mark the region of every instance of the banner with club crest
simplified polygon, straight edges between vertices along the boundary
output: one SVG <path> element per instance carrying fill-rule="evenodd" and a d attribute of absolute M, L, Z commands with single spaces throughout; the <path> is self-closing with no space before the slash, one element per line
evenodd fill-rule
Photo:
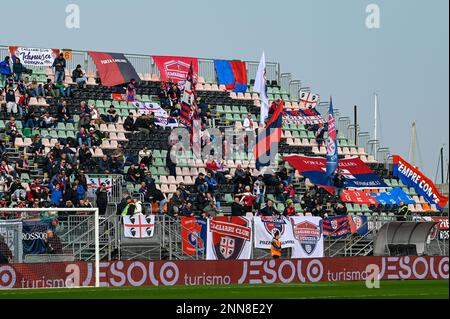
<path fill-rule="evenodd" d="M 276 230 L 280 231 L 280 240 L 282 248 L 294 247 L 295 243 L 295 239 L 293 233 L 292 225 L 289 219 L 285 217 L 260 216 L 253 218 L 254 222 L 255 240 L 255 248 L 270 249 L 271 247 L 271 241 Z"/>
<path fill-rule="evenodd" d="M 305 216 L 294 216 L 290 218 L 292 226 L 295 243 L 292 249 L 292 253 L 291 258 L 319 258 L 323 257 L 324 253 L 323 230 L 322 219 L 321 217 Z"/>
<path fill-rule="evenodd" d="M 251 259 L 251 251 L 252 235 L 251 222 L 247 217 L 229 216 L 220 216 L 208 220 L 207 231 L 207 242 L 206 259 L 209 260 Z"/>

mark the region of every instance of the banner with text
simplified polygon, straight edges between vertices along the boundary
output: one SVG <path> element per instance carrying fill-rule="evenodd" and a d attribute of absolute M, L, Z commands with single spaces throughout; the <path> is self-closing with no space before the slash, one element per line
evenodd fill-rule
<path fill-rule="evenodd" d="M 336 216 L 332 217 L 327 217 L 323 219 L 323 232 L 324 236 L 328 237 L 337 238 L 345 236 L 350 232 L 350 228 L 349 223 L 347 216 Z"/>
<path fill-rule="evenodd" d="M 191 65 L 192 64 L 193 69 L 193 73 L 194 82 L 197 82 L 198 74 L 198 58 L 187 57 L 165 56 L 152 56 L 155 63 L 160 72 L 160 77 L 162 81 L 167 81 L 170 79 L 173 83 L 177 83 L 181 81 L 185 81 Z"/>
<path fill-rule="evenodd" d="M 59 49 L 50 49 L 32 48 L 24 47 L 10 46 L 9 49 L 13 62 L 16 57 L 20 59 L 21 63 L 25 66 L 39 66 L 52 67 L 54 60 L 59 54 Z"/>
<path fill-rule="evenodd" d="M 292 224 L 293 232 L 295 243 L 292 249 L 292 253 L 291 258 L 318 258 L 323 257 L 324 251 L 322 218 L 310 216 L 294 216 L 289 218 Z"/>
<path fill-rule="evenodd" d="M 371 273 L 366 269 L 370 265 L 378 265 L 380 280 L 449 280 L 449 256 L 427 256 L 355 257 L 348 257 L 266 260 L 262 259 L 254 260 L 185 260 L 163 261 L 106 261 L 100 263 L 99 275 L 101 287 L 189 286 L 196 285 L 201 286 L 218 285 L 292 283 L 308 283 L 346 281 L 366 281 Z M 53 262 L 48 264 L 38 263 L 25 263 L 4 265 L 0 266 L 0 288 L 42 288 L 84 286 L 93 286 L 95 282 L 95 272 L 94 263 L 80 262 Z"/>
<path fill-rule="evenodd" d="M 132 78 L 139 82 L 140 78 L 130 61 L 126 58 L 124 54 L 120 53 L 97 52 L 89 51 L 88 54 L 92 59 L 95 65 L 103 86 L 113 86 L 128 83 Z"/>
<path fill-rule="evenodd" d="M 220 216 L 208 220 L 207 237 L 207 246 L 206 259 L 211 260 L 238 259 L 249 259 L 251 256 L 252 229 L 250 220 L 244 217 L 230 216 Z"/>
<path fill-rule="evenodd" d="M 280 240 L 282 248 L 294 247 L 295 241 L 293 230 L 291 222 L 287 217 L 263 216 L 258 216 L 253 218 L 254 223 L 255 239 L 255 248 L 270 249 L 271 247 L 271 242 L 273 238 L 275 231 L 278 230 L 280 234 L 279 240 Z"/>
<path fill-rule="evenodd" d="M 442 210 L 448 202 L 448 198 L 442 195 L 431 180 L 424 175 L 421 171 L 406 161 L 401 157 L 397 155 L 394 155 L 393 160 L 393 175 L 399 178 L 403 183 L 409 187 L 413 187 L 419 195 L 424 197 L 430 204 L 435 204 L 437 208 Z"/>
<path fill-rule="evenodd" d="M 345 179 L 344 188 L 357 188 L 362 189 L 385 188 L 389 187 L 358 157 L 340 159 L 338 163 L 338 167 L 341 171 Z M 313 184 L 320 185 L 327 185 L 326 170 L 326 159 L 322 157 L 313 157 L 297 155 L 290 155 L 282 157 L 295 169 L 298 170 L 300 174 L 309 179 Z"/>

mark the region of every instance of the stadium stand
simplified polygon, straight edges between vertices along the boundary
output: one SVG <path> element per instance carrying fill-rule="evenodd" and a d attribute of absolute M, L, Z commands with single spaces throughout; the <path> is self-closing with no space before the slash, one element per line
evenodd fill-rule
<path fill-rule="evenodd" d="M 172 130 L 155 125 L 152 116 L 141 116 L 133 103 L 114 99 L 114 95 L 126 95 L 127 89 L 126 84 L 112 87 L 103 87 L 93 71 L 87 72 L 87 81 L 80 86 L 72 81 L 72 70 L 66 68 L 63 85 L 54 82 L 55 75 L 52 68 L 33 69 L 33 75 L 20 81 L 7 80 L 1 84 L 1 104 L 0 123 L 2 160 L 0 186 L 2 198 L 2 207 L 56 207 L 97 205 L 95 196 L 86 199 L 89 181 L 85 178 L 91 174 L 113 174 L 122 176 L 123 186 L 126 194 L 142 200 L 146 208 L 152 209 L 152 204 L 163 202 L 160 213 L 183 215 L 187 202 L 192 202 L 195 214 L 205 214 L 207 192 L 211 195 L 214 214 L 230 213 L 233 195 L 240 194 L 245 186 L 250 186 L 253 193 L 258 175 L 252 153 L 235 153 L 232 160 L 212 164 L 224 165 L 219 170 L 206 168 L 212 163 L 205 160 L 193 160 L 192 154 L 185 153 L 176 167 L 175 174 L 170 175 L 167 161 L 168 140 Z M 248 113 L 256 123 L 259 119 L 259 94 L 252 91 L 250 84 L 246 93 L 228 92 L 223 85 L 200 77 L 196 86 L 199 106 L 204 108 L 202 115 L 202 136 L 209 136 L 208 131 L 212 124 L 223 132 L 226 127 L 234 127 L 235 131 L 243 130 Z M 288 196 L 296 203 L 296 211 L 315 214 L 315 205 L 320 204 L 327 208 L 322 213 L 333 216 L 339 200 L 314 186 L 307 186 L 303 177 L 298 175 L 288 164 L 279 160 L 279 169 L 264 176 L 262 184 L 265 189 L 265 199 L 274 198 L 278 209 L 283 210 Z M 145 73 L 134 85 L 136 100 L 146 102 L 157 102 L 175 118 L 179 117 L 180 94 L 173 83 L 160 81 L 158 74 Z M 382 163 L 378 163 L 372 154 L 368 154 L 363 147 L 356 146 L 343 135 L 339 134 L 339 153 L 341 158 L 357 156 L 370 166 L 391 187 L 402 187 L 408 195 L 414 196 L 417 204 L 408 206 L 411 212 L 429 214 L 440 212 L 417 197 L 415 190 L 402 185 Z M 297 154 L 321 156 L 326 155 L 326 147 L 318 145 L 316 137 L 317 125 L 287 123 L 283 125 L 281 142 L 279 148 L 280 154 Z M 283 98 L 287 110 L 299 110 L 298 100 L 276 84 L 268 87 L 268 95 L 271 103 Z M 375 208 L 395 213 L 399 209 L 395 204 Z M 201 182 L 206 172 L 212 173 L 205 188 Z M 346 205 L 348 213 L 359 213 L 352 205 Z M 295 195 L 287 196 L 290 184 L 293 188 Z M 57 183 L 61 186 L 62 194 L 54 188 Z M 255 213 L 261 208 L 257 205 L 252 208 Z M 365 212 L 370 213 L 375 211 L 366 207 Z M 204 140 L 202 144 L 209 144 L 210 140 Z M 180 184 L 185 188 L 180 191 Z"/>

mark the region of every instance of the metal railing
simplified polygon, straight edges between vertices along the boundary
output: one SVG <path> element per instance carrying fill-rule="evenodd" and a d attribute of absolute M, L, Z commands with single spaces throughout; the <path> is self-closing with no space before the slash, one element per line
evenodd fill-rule
<path fill-rule="evenodd" d="M 148 73 L 160 75 L 159 71 L 151 55 L 125 53 L 124 56 L 128 59 L 135 69 L 137 73 L 144 74 Z M 72 59 L 66 61 L 67 69 L 71 71 L 71 70 L 75 69 L 77 64 L 80 64 L 87 73 L 92 73 L 96 74 L 97 70 L 93 61 L 86 51 L 76 50 L 72 50 Z M 214 66 L 214 59 L 204 58 L 199 58 L 199 76 L 203 77 L 208 81 L 216 81 L 216 74 Z M 276 62 L 266 62 L 266 79 L 270 81 L 276 80 L 280 85 L 281 79 L 280 64 Z M 259 62 L 260 61 L 246 61 L 248 85 L 253 78 L 255 78 Z M 9 47 L 4 45 L 0 45 L 0 59 L 10 55 Z M 43 70 L 46 68 L 39 68 Z"/>

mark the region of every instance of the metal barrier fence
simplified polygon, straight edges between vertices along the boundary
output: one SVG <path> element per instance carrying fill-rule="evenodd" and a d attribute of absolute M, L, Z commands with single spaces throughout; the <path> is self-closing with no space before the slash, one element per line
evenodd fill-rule
<path fill-rule="evenodd" d="M 102 174 L 88 174 L 88 178 L 95 180 L 105 176 L 111 180 L 111 190 L 108 194 L 108 203 L 118 203 L 121 201 L 124 191 L 123 184 L 124 182 L 123 175 L 117 174 L 108 175 Z M 96 189 L 92 188 L 88 188 L 87 197 L 92 203 L 95 203 L 96 197 L 95 193 Z"/>
<path fill-rule="evenodd" d="M 129 54 L 124 54 L 136 70 L 137 73 L 145 74 L 147 73 L 161 75 L 155 64 L 151 55 Z M 95 74 L 97 70 L 93 61 L 86 51 L 72 50 L 72 59 L 67 61 L 67 70 L 72 71 L 78 63 L 85 69 L 87 73 L 93 72 Z M 209 82 L 214 82 L 217 80 L 214 65 L 214 59 L 199 58 L 199 75 Z M 268 81 L 277 81 L 280 85 L 281 79 L 280 64 L 275 62 L 266 62 L 266 76 Z M 255 61 L 246 61 L 247 69 L 248 85 L 250 81 L 255 78 L 259 62 Z M 5 56 L 10 55 L 9 48 L 10 47 L 2 45 L 0 48 L 0 58 L 3 60 Z M 43 70 L 45 68 L 37 68 Z"/>

